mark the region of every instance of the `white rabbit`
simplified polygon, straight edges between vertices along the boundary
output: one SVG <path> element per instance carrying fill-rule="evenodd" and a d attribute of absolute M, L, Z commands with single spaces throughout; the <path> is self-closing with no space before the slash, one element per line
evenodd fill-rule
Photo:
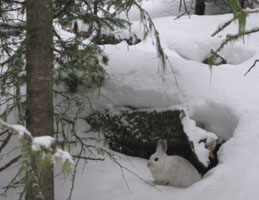
<path fill-rule="evenodd" d="M 148 162 L 148 167 L 150 170 L 152 175 L 155 180 L 154 183 L 156 184 L 165 185 L 169 185 L 179 187 L 187 187 L 200 180 L 201 176 L 193 165 L 187 160 L 179 156 L 169 156 L 166 154 L 167 146 L 167 141 L 165 140 L 160 139 L 157 144 L 157 148 L 155 153 L 151 156 Z"/>

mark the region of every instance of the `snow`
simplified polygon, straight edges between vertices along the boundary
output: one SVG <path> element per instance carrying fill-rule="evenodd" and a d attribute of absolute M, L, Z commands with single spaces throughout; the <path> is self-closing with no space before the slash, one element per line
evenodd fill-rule
<path fill-rule="evenodd" d="M 214 133 L 208 132 L 196 126 L 196 122 L 194 120 L 190 119 L 187 113 L 185 111 L 185 114 L 186 116 L 182 118 L 182 124 L 185 132 L 189 138 L 189 140 L 193 142 L 194 146 L 194 150 L 199 160 L 207 167 L 209 164 L 209 155 L 210 151 L 205 146 L 205 144 L 208 145 L 213 141 L 217 139 L 218 138 Z M 203 140 L 207 141 L 205 142 L 199 142 Z"/>
<path fill-rule="evenodd" d="M 203 146 L 197 146 L 197 141 L 205 136 L 212 139 L 217 136 L 227 140 L 218 152 L 219 164 L 208 172 L 200 181 L 185 189 L 166 186 L 152 186 L 152 177 L 146 165 L 147 160 L 117 154 L 122 165 L 148 182 L 148 183 L 118 166 L 112 161 L 108 159 L 103 162 L 94 162 L 90 161 L 85 165 L 81 161 L 72 199 L 82 200 L 86 198 L 94 200 L 118 199 L 129 200 L 148 199 L 152 200 L 163 199 L 185 200 L 189 199 L 200 200 L 226 200 L 233 199 L 242 200 L 246 199 L 253 200 L 259 196 L 258 186 L 259 182 L 259 161 L 258 157 L 259 147 L 259 110 L 258 106 L 259 94 L 257 88 L 259 71 L 256 67 L 247 76 L 243 75 L 259 56 L 258 33 L 245 38 L 244 42 L 240 41 L 228 45 L 221 53 L 229 63 L 213 67 L 211 71 L 208 65 L 201 63 L 209 53 L 211 47 L 216 49 L 227 33 L 235 33 L 237 29 L 236 22 L 215 37 L 210 36 L 221 24 L 230 19 L 233 15 L 219 15 L 217 16 L 199 16 L 183 17 L 175 21 L 170 17 L 159 18 L 154 20 L 157 27 L 160 32 L 163 47 L 166 52 L 173 67 L 177 79 L 178 87 L 169 65 L 162 79 L 159 63 L 154 47 L 150 39 L 144 43 L 129 47 L 124 43 L 114 46 L 105 45 L 105 51 L 110 58 L 109 65 L 105 69 L 108 75 L 101 90 L 102 97 L 96 98 L 95 93 L 89 95 L 94 103 L 94 108 L 111 108 L 119 106 L 132 106 L 140 108 L 170 109 L 171 106 L 177 106 L 184 107 L 189 116 L 182 122 L 189 137 L 196 142 L 196 149 L 201 160 L 206 164 L 208 152 Z M 64 191 L 69 190 L 69 180 L 62 185 L 64 179 L 60 178 L 56 182 L 56 199 L 64 199 L 67 195 Z M 257 25 L 259 15 L 253 14 L 248 19 L 248 28 Z"/>
<path fill-rule="evenodd" d="M 64 163 L 68 160 L 70 163 L 74 163 L 74 162 L 71 155 L 66 151 L 62 150 L 63 149 L 58 148 L 54 154 L 53 157 L 54 162 L 56 158 L 57 159 L 61 159 L 61 162 Z"/>
<path fill-rule="evenodd" d="M 31 136 L 31 134 L 24 126 L 20 125 L 12 125 L 11 127 L 18 133 L 19 137 L 23 137 L 25 133 L 26 134 L 30 136 Z"/>
<path fill-rule="evenodd" d="M 141 2 L 141 6 L 146 10 L 147 10 L 149 14 L 152 18 L 156 18 L 170 16 L 174 16 L 174 18 L 183 14 L 186 13 L 183 2 L 182 0 L 145 0 Z M 213 1 L 209 1 L 211 2 L 206 2 L 206 9 L 205 14 L 214 14 L 212 15 L 219 14 L 229 12 L 229 9 L 224 5 L 220 8 L 216 6 L 215 5 Z M 191 0 L 185 0 L 187 10 L 189 14 L 194 14 L 195 1 Z M 137 8 L 130 10 L 128 17 L 132 20 L 139 20 L 140 18 L 139 13 Z M 179 6 L 182 4 L 181 8 L 179 10 Z"/>
<path fill-rule="evenodd" d="M 50 148 L 53 143 L 54 143 L 55 139 L 53 137 L 49 136 L 41 136 L 39 137 L 34 137 L 32 141 L 32 150 L 35 151 L 39 151 L 41 148 L 42 147 L 47 149 Z"/>
<path fill-rule="evenodd" d="M 259 149 L 259 109 L 258 105 L 259 99 L 259 92 L 257 88 L 259 81 L 259 68 L 255 67 L 246 77 L 244 74 L 259 56 L 259 35 L 256 33 L 244 39 L 228 45 L 220 54 L 226 58 L 228 63 L 220 66 L 215 66 L 211 69 L 202 62 L 208 55 L 211 48 L 216 49 L 227 34 L 237 32 L 237 23 L 233 24 L 214 37 L 210 36 L 218 27 L 231 18 L 231 14 L 212 16 L 184 16 L 177 20 L 162 9 L 167 8 L 168 12 L 177 1 L 164 0 L 158 5 L 158 0 L 154 0 L 152 6 L 146 2 L 146 7 L 150 6 L 150 10 L 154 9 L 152 17 L 160 17 L 153 20 L 160 33 L 163 47 L 169 59 L 176 77 L 176 81 L 169 64 L 162 78 L 161 70 L 155 49 L 150 38 L 146 42 L 130 47 L 124 42 L 115 46 L 106 45 L 104 49 L 110 59 L 109 65 L 105 67 L 107 76 L 99 96 L 99 90 L 88 93 L 94 108 L 111 108 L 119 106 L 132 106 L 140 108 L 169 109 L 173 106 L 183 107 L 189 115 L 183 121 L 184 127 L 190 139 L 194 141 L 196 151 L 203 163 L 207 162 L 208 153 L 202 144 L 198 144 L 198 140 L 205 137 L 213 139 L 217 136 L 227 140 L 218 151 L 219 164 L 208 172 L 200 181 L 185 189 L 166 186 L 152 186 L 152 177 L 147 167 L 147 160 L 123 155 L 114 152 L 120 164 L 126 168 L 121 168 L 112 160 L 108 158 L 103 162 L 89 161 L 80 161 L 78 166 L 72 199 L 79 200 L 89 199 L 94 200 L 120 199 L 127 200 L 140 200 L 144 199 L 155 200 L 159 199 L 190 200 L 227 200 L 231 199 L 240 200 L 256 200 L 259 195 L 258 187 L 259 183 L 259 159 L 258 155 Z M 67 199 L 71 186 L 71 180 L 58 175 L 55 181 L 56 200 Z M 247 29 L 258 25 L 259 14 L 251 14 L 247 21 Z M 85 132 L 90 126 L 81 120 L 77 125 L 78 134 L 86 136 Z M 50 137 L 36 142 L 36 150 L 42 145 L 50 146 L 53 141 Z M 58 150 L 57 154 L 65 159 L 69 159 L 66 153 Z M 137 21 L 132 27 L 133 31 L 139 33 Z M 132 13 L 132 18 L 137 20 Z"/>
<path fill-rule="evenodd" d="M 27 128 L 23 126 L 18 124 L 14 125 L 9 124 L 5 122 L 0 119 L 0 127 L 8 129 L 8 130 L 18 134 L 19 138 L 23 137 L 24 135 L 25 134 L 29 136 L 30 137 L 31 137 L 31 133 L 26 129 Z"/>

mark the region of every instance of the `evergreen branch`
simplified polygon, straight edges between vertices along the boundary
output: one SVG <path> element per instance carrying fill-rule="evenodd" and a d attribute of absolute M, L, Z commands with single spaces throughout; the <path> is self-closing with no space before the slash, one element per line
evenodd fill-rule
<path fill-rule="evenodd" d="M 213 37 L 217 34 L 223 30 L 238 18 L 234 16 L 232 16 L 234 17 L 223 24 L 224 25 L 219 26 L 217 30 L 213 33 L 212 34 L 211 36 Z M 249 10 L 247 10 L 245 11 L 249 14 L 259 13 L 259 11 L 257 10 L 251 10 L 253 11 Z"/>
<path fill-rule="evenodd" d="M 67 11 L 72 5 L 74 1 L 75 0 L 68 0 L 65 4 L 64 8 L 60 10 L 59 9 L 59 13 L 58 11 L 55 15 L 54 13 L 53 19 L 57 18 L 65 14 Z"/>
<path fill-rule="evenodd" d="M 233 18 L 228 21 L 222 25 L 218 27 L 218 28 L 211 36 L 213 37 L 217 34 L 223 30 L 228 26 L 234 21 L 237 19 L 233 17 Z"/>
<path fill-rule="evenodd" d="M 149 30 L 154 32 L 156 46 L 157 54 L 160 60 L 161 60 L 162 66 L 162 75 L 164 71 L 166 66 L 166 61 L 168 57 L 167 56 L 164 51 L 162 47 L 160 38 L 159 33 L 154 24 L 151 17 L 150 17 L 149 13 L 142 8 L 138 3 L 135 3 L 135 4 L 142 14 L 142 20 L 146 29 L 146 31 Z"/>
<path fill-rule="evenodd" d="M 240 34 L 244 32 L 245 30 L 246 23 L 246 19 L 248 15 L 248 13 L 241 8 L 240 5 L 237 0 L 229 0 L 229 3 L 231 7 L 233 12 L 234 18 L 238 20 L 238 33 Z"/>
<path fill-rule="evenodd" d="M 160 38 L 158 30 L 157 30 L 155 25 L 147 11 L 144 10 L 139 4 L 135 2 L 135 4 L 142 14 L 142 20 L 146 29 L 152 31 L 150 32 L 154 31 L 155 40 L 157 53 L 158 57 L 160 60 L 162 64 L 162 75 L 164 75 L 164 72 L 166 68 L 166 64 L 167 62 L 170 66 L 176 83 L 176 87 L 178 88 L 178 82 L 176 77 L 174 68 L 170 61 L 169 61 L 168 57 L 164 51 L 162 47 Z M 148 25 L 146 24 L 148 21 Z"/>
<path fill-rule="evenodd" d="M 23 135 L 25 139 L 26 138 L 31 144 L 33 137 L 31 135 L 31 134 L 25 127 L 18 125 L 11 125 L 5 122 L 0 119 L 0 127 L 1 127 L 8 130 L 11 133 L 16 133 L 21 136 Z"/>
<path fill-rule="evenodd" d="M 21 155 L 18 156 L 14 158 L 6 164 L 4 166 L 0 167 L 0 172 L 1 172 L 5 170 L 17 162 L 21 157 Z"/>
<path fill-rule="evenodd" d="M 238 40 L 240 38 L 253 33 L 259 32 L 259 27 L 248 30 L 243 32 L 232 35 L 227 35 L 226 37 L 218 48 L 217 50 L 211 50 L 211 56 L 209 56 L 206 60 L 210 67 L 211 69 L 212 65 L 214 65 L 217 58 L 219 58 L 224 62 L 222 63 L 226 63 L 225 59 L 221 56 L 219 54 L 220 51 L 230 42 Z M 254 65 L 244 74 L 246 75 L 254 66 Z"/>
<path fill-rule="evenodd" d="M 244 31 L 240 33 L 232 35 L 227 35 L 225 41 L 224 39 L 222 43 L 219 47 L 215 52 L 217 53 L 223 49 L 225 45 L 226 45 L 230 42 L 235 41 L 240 38 L 246 35 L 248 35 L 254 33 L 259 32 L 259 26 L 258 28 L 254 28 L 250 30 Z"/>
<path fill-rule="evenodd" d="M 5 3 L 9 3 L 12 2 L 10 3 L 21 4 L 25 4 L 25 1 L 12 0 L 12 1 L 9 0 L 5 1 L 7 0 L 2 0 L 4 4 Z"/>
<path fill-rule="evenodd" d="M 0 63 L 1 66 L 4 66 L 11 62 L 15 59 L 15 57 L 23 51 L 25 47 L 25 38 L 24 40 L 20 42 L 20 45 L 17 49 L 13 54 L 12 56 L 7 49 L 3 46 L 0 47 L 3 48 L 6 53 L 8 54 L 9 58 L 4 61 L 5 62 Z"/>

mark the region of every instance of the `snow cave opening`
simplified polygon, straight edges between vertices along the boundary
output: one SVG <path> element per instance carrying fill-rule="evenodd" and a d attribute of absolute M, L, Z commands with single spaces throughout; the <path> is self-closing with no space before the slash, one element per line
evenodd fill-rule
<path fill-rule="evenodd" d="M 190 117 L 196 122 L 196 126 L 209 132 L 216 134 L 219 139 L 220 140 L 217 140 L 215 148 L 213 150 L 213 155 L 212 160 L 210 157 L 210 163 L 209 165 L 203 174 L 204 175 L 205 174 L 211 169 L 217 166 L 218 162 L 218 152 L 222 145 L 230 139 L 233 135 L 238 124 L 238 118 L 237 116 L 229 106 L 218 103 L 212 102 L 208 102 L 202 105 L 195 105 L 192 110 Z"/>
<path fill-rule="evenodd" d="M 236 115 L 229 106 L 213 102 L 209 102 L 204 105 L 200 106 L 201 105 L 194 106 L 192 111 L 191 118 L 196 121 L 196 125 L 201 128 L 207 131 L 215 133 L 219 138 L 222 138 L 227 141 L 229 139 L 233 136 L 234 131 L 236 128 L 238 123 L 238 119 Z"/>

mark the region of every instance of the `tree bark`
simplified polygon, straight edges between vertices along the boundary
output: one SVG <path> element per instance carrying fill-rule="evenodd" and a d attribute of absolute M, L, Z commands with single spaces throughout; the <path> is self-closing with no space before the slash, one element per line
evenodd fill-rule
<path fill-rule="evenodd" d="M 244 9 L 245 7 L 245 0 L 240 0 L 240 7 Z"/>
<path fill-rule="evenodd" d="M 27 0 L 27 25 L 26 48 L 26 62 L 27 84 L 26 114 L 26 126 L 33 136 L 39 136 L 48 135 L 53 136 L 53 83 L 53 34 L 52 21 L 53 17 L 52 8 L 52 0 Z M 36 172 L 38 168 L 37 163 L 33 161 L 32 167 L 38 177 L 40 185 L 40 191 L 42 192 L 44 199 L 50 200 L 54 200 L 54 190 L 53 167 L 44 171 L 42 176 L 39 176 Z M 37 200 L 37 191 L 30 185 L 26 193 L 26 200 Z"/>
<path fill-rule="evenodd" d="M 205 0 L 196 0 L 195 9 L 195 14 L 198 15 L 204 15 L 205 13 Z"/>

